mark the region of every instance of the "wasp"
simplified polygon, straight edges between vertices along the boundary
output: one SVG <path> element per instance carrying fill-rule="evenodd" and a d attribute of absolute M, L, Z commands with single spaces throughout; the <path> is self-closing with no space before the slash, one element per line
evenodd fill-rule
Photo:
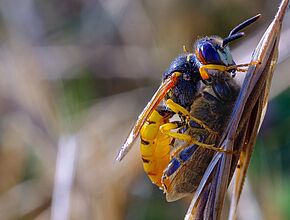
<path fill-rule="evenodd" d="M 144 168 L 151 180 L 157 185 L 162 187 L 161 179 L 174 172 L 172 169 L 177 169 L 175 155 L 179 152 L 179 156 L 186 153 L 193 153 L 193 146 L 190 147 L 191 151 L 185 147 L 174 147 L 174 153 L 171 157 L 173 160 L 169 163 L 171 148 L 170 145 L 176 140 L 185 142 L 205 149 L 211 150 L 224 151 L 221 149 L 215 148 L 213 143 L 203 143 L 208 135 L 216 137 L 222 132 L 224 126 L 224 122 L 230 114 L 232 106 L 239 91 L 239 87 L 233 79 L 236 71 L 245 71 L 241 68 L 250 64 L 244 64 L 236 65 L 231 54 L 228 44 L 244 35 L 240 30 L 256 21 L 260 16 L 259 14 L 236 26 L 225 39 L 216 36 L 206 37 L 198 40 L 194 47 L 194 53 L 190 53 L 185 49 L 185 53 L 173 60 L 168 69 L 162 76 L 162 84 L 139 117 L 137 122 L 118 155 L 116 160 L 121 160 L 128 151 L 139 134 L 141 138 L 141 151 Z M 173 115 L 178 114 L 182 121 L 169 122 Z M 171 131 L 178 128 L 179 132 L 173 132 Z M 196 133 L 203 134 L 196 137 Z M 205 84 L 201 90 L 202 82 Z M 160 102 L 164 100 L 164 104 Z"/>
<path fill-rule="evenodd" d="M 141 140 L 141 154 L 145 171 L 152 182 L 165 191 L 167 201 L 174 201 L 195 192 L 200 183 L 205 171 L 212 159 L 215 152 L 221 152 L 235 156 L 235 164 L 239 157 L 239 149 L 228 150 L 217 146 L 226 127 L 239 92 L 240 88 L 234 79 L 236 72 L 247 72 L 247 67 L 257 63 L 254 61 L 247 64 L 236 64 L 233 59 L 228 44 L 242 37 L 244 33 L 240 31 L 257 20 L 261 15 L 256 15 L 235 27 L 226 38 L 215 36 L 201 38 L 195 43 L 193 52 L 187 51 L 173 60 L 168 69 L 162 76 L 162 81 L 161 85 L 138 118 L 136 123 L 120 150 L 116 160 L 121 160 L 128 152 L 139 135 Z M 178 120 L 173 118 L 178 115 Z"/>

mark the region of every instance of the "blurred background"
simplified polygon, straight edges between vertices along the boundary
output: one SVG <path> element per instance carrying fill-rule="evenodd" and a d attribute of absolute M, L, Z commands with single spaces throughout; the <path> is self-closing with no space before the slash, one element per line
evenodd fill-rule
<path fill-rule="evenodd" d="M 163 193 L 152 185 L 142 170 L 138 143 L 121 163 L 113 162 L 118 150 L 122 144 L 138 116 L 160 83 L 160 78 L 172 59 L 182 52 L 182 46 L 186 45 L 190 51 L 196 38 L 207 35 L 219 35 L 225 37 L 234 26 L 259 12 L 263 16 L 257 23 L 246 29 L 247 36 L 232 45 L 235 61 L 241 63 L 249 61 L 253 49 L 275 13 L 279 4 L 278 0 L 164 0 L 157 1 L 140 0 L 0 0 L 0 207 L 0 220 L 18 219 L 25 220 L 34 219 L 71 220 L 88 219 L 102 220 L 137 219 L 143 220 L 164 219 L 183 219 L 188 206 L 190 199 L 167 204 Z M 285 20 L 280 45 L 280 58 L 274 78 L 268 112 L 259 136 L 251 164 L 247 183 L 243 194 L 239 212 L 240 219 L 290 219 L 290 88 L 290 71 L 290 18 L 288 14 Z"/>

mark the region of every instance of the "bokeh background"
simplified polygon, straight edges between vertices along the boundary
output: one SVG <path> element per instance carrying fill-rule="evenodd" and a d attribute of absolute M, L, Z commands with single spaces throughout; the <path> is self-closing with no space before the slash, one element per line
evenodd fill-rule
<path fill-rule="evenodd" d="M 160 83 L 161 74 L 167 67 L 172 59 L 182 52 L 182 44 L 191 50 L 194 42 L 199 36 L 214 35 L 226 36 L 233 27 L 242 21 L 258 13 L 262 14 L 260 21 L 246 29 L 247 36 L 232 45 L 235 60 L 239 63 L 249 61 L 253 49 L 277 10 L 278 0 L 107 0 L 0 0 L 0 209 L 0 220 L 16 219 L 27 220 L 31 219 L 74 220 L 92 219 L 101 220 L 138 219 L 142 220 L 169 219 L 182 219 L 188 206 L 189 199 L 167 204 L 163 193 L 152 185 L 143 172 L 139 152 L 138 143 L 121 164 L 114 161 L 117 151 L 127 136 L 137 117 Z M 280 60 L 275 74 L 268 112 L 259 136 L 251 164 L 247 182 L 240 206 L 239 219 L 290 219 L 290 91 L 289 87 L 290 83 L 290 19 L 288 14 L 285 21 L 280 46 Z"/>

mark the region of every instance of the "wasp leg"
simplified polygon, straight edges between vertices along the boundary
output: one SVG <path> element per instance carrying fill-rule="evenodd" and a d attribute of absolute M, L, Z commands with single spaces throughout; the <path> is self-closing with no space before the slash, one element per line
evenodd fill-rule
<path fill-rule="evenodd" d="M 236 70 L 241 72 L 245 72 L 248 70 L 240 67 L 249 67 L 251 65 L 256 65 L 261 64 L 261 61 L 257 60 L 259 61 L 253 61 L 249 63 L 245 64 L 241 64 L 228 66 L 223 65 L 213 64 L 202 65 L 199 69 L 200 74 L 202 78 L 202 79 L 206 80 L 210 78 L 209 74 L 208 74 L 207 70 L 218 70 L 222 72 L 228 71 L 231 70 Z"/>
<path fill-rule="evenodd" d="M 186 117 L 187 122 L 192 121 L 196 122 L 197 123 L 207 130 L 210 133 L 215 134 L 217 135 L 218 133 L 210 128 L 200 120 L 192 116 L 189 111 L 188 111 L 183 107 L 178 104 L 177 104 L 170 99 L 169 98 L 166 102 L 167 107 L 177 114 L 181 114 L 182 116 Z"/>
<path fill-rule="evenodd" d="M 164 124 L 159 127 L 160 131 L 164 134 L 176 139 L 178 139 L 182 141 L 184 141 L 190 144 L 195 144 L 201 147 L 212 149 L 214 145 L 212 144 L 207 144 L 200 142 L 193 138 L 189 135 L 187 134 L 183 134 L 171 131 L 171 130 L 176 129 L 181 127 L 181 124 L 178 122 L 170 122 L 165 124 Z"/>
<path fill-rule="evenodd" d="M 227 69 L 228 68 L 224 65 L 210 64 L 206 64 L 208 65 L 202 65 L 199 69 L 200 74 L 202 78 L 202 79 L 206 80 L 210 78 L 210 77 L 207 71 L 209 69 L 214 70 L 218 70 L 222 72 L 226 71 Z"/>
<path fill-rule="evenodd" d="M 171 131 L 171 130 L 175 129 L 180 128 L 181 124 L 178 122 L 172 122 L 164 124 L 163 125 L 159 127 L 160 131 L 164 134 L 176 139 L 178 139 L 182 141 L 184 141 L 189 144 L 195 144 L 201 147 L 212 150 L 220 152 L 222 152 L 230 154 L 236 154 L 239 152 L 226 150 L 222 148 L 214 147 L 214 144 L 207 144 L 200 142 L 189 135 L 187 134 L 183 134 Z M 185 147 L 182 146 L 173 151 L 172 156 L 176 155 L 177 154 Z"/>
<path fill-rule="evenodd" d="M 248 67 L 252 65 L 256 65 L 261 64 L 261 61 L 257 60 L 258 61 L 253 61 L 249 63 L 244 64 L 240 64 L 228 66 L 227 65 L 226 70 L 231 70 L 235 69 L 239 71 L 247 71 L 247 69 L 243 69 L 240 67 Z"/>
<path fill-rule="evenodd" d="M 163 125 L 159 128 L 162 133 L 172 137 L 186 142 L 190 144 L 195 144 L 201 147 L 220 152 L 222 152 L 230 154 L 236 154 L 239 152 L 226 150 L 218 147 L 214 147 L 214 144 L 207 144 L 200 142 L 189 135 L 187 134 L 183 134 L 175 132 L 170 131 L 181 127 L 181 124 L 178 122 L 170 122 L 172 123 L 167 123 Z M 206 125 L 200 120 L 192 116 L 186 109 L 179 105 L 174 102 L 170 99 L 169 98 L 166 102 L 167 107 L 171 110 L 177 114 L 181 114 L 182 116 L 186 117 L 187 122 L 190 123 L 190 121 L 193 121 L 197 123 L 207 130 L 210 133 L 214 135 L 218 135 L 218 132 L 214 131 Z M 173 152 L 174 156 L 176 154 L 174 152 L 178 153 L 178 152 L 183 149 L 177 149 Z"/>

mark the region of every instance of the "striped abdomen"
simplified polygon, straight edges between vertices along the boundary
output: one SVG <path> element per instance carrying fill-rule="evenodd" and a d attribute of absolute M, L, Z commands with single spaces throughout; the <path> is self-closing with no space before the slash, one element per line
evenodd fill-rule
<path fill-rule="evenodd" d="M 143 163 L 143 167 L 148 176 L 153 183 L 160 187 L 162 187 L 161 179 L 163 172 L 167 166 L 170 160 L 170 145 L 172 138 L 167 135 L 162 134 L 159 129 L 160 126 L 168 122 L 168 118 L 160 115 L 155 109 L 151 115 L 143 126 L 140 132 L 141 144 L 141 152 Z"/>

